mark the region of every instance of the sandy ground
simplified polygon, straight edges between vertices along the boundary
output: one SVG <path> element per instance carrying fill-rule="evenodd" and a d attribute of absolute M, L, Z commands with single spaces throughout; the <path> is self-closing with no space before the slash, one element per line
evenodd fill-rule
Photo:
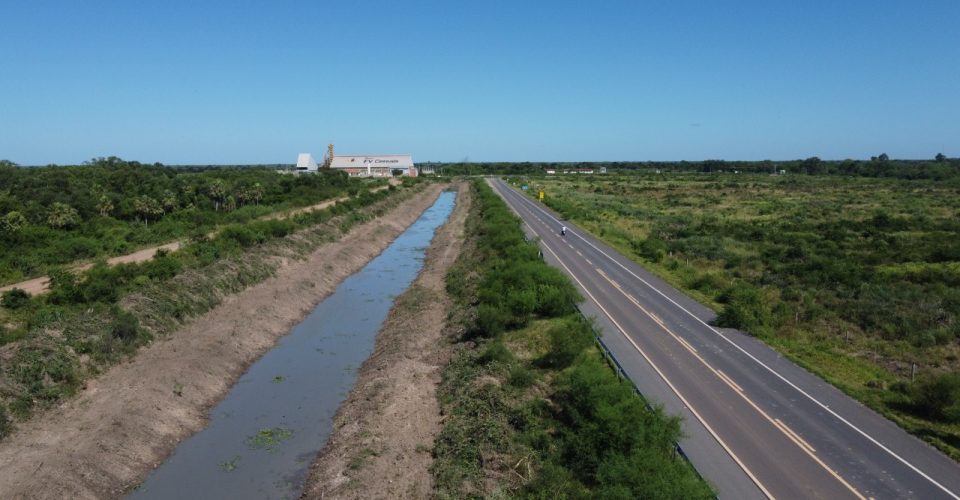
<path fill-rule="evenodd" d="M 407 292 L 398 298 L 377 338 L 374 354 L 361 366 L 357 383 L 337 412 L 334 432 L 314 463 L 303 496 L 307 498 L 423 498 L 432 495 L 432 480 L 429 468 L 433 461 L 431 454 L 435 436 L 441 430 L 440 410 L 436 395 L 442 368 L 448 363 L 450 344 L 444 338 L 446 320 L 451 301 L 445 290 L 445 275 L 458 256 L 463 242 L 464 223 L 468 212 L 470 189 L 463 184 L 460 189 L 458 203 L 450 219 L 438 232 L 427 253 L 424 269 Z"/>
<path fill-rule="evenodd" d="M 178 251 L 182 245 L 182 241 L 175 241 L 166 244 L 145 248 L 130 254 L 111 258 L 106 261 L 108 265 L 114 265 L 126 263 L 137 263 L 152 260 L 155 256 L 157 251 L 162 250 L 170 252 Z M 20 288 L 31 295 L 45 294 L 49 289 L 49 276 L 43 276 L 0 287 L 0 293 L 16 288 Z M 276 219 L 283 219 L 304 213 L 308 213 L 326 208 L 341 202 L 350 200 L 349 196 L 329 200 L 313 205 L 297 209 L 265 216 L 260 218 L 265 220 Z M 93 264 L 84 264 L 71 267 L 72 271 L 81 272 L 90 268 Z M 388 189 L 389 186 L 380 186 L 369 191 L 376 192 Z M 397 185 L 402 182 L 395 178 L 390 178 L 389 185 Z M 215 236 L 216 232 L 207 234 L 211 238 Z"/>
<path fill-rule="evenodd" d="M 433 184 L 396 207 L 390 214 L 356 227 L 341 240 L 321 246 L 304 260 L 288 262 L 278 270 L 276 276 L 226 299 L 222 304 L 164 339 L 147 346 L 130 361 L 116 366 L 89 384 L 79 395 L 24 424 L 0 445 L 0 490 L 2 498 L 117 498 L 134 486 L 173 451 L 178 442 L 205 427 L 208 410 L 223 398 L 248 365 L 268 350 L 342 281 L 375 257 L 434 201 L 443 187 Z"/>

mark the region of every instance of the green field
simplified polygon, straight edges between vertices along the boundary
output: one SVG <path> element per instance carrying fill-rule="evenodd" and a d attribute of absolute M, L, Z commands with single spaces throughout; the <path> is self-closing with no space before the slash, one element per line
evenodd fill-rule
<path fill-rule="evenodd" d="M 694 173 L 636 173 L 619 175 L 514 177 L 511 181 L 546 191 L 546 204 L 718 312 L 718 326 L 740 328 L 760 338 L 804 366 L 954 457 L 960 459 L 960 182 L 831 176 Z"/>

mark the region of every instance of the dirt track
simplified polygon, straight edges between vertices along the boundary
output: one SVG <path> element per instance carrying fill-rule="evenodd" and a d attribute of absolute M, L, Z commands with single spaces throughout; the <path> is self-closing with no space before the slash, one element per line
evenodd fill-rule
<path fill-rule="evenodd" d="M 436 395 L 441 370 L 449 358 L 449 343 L 444 341 L 444 331 L 451 302 L 445 290 L 445 273 L 458 257 L 464 238 L 464 225 L 470 202 L 470 189 L 462 184 L 455 210 L 448 221 L 437 233 L 428 251 L 424 268 L 409 290 L 399 297 L 377 337 L 375 351 L 362 366 L 357 383 L 337 413 L 334 432 L 314 463 L 303 496 L 307 498 L 426 498 L 432 493 L 432 478 L 429 470 L 434 439 L 440 428 L 440 410 Z"/>
<path fill-rule="evenodd" d="M 138 263 L 152 260 L 158 251 L 177 252 L 182 246 L 181 240 L 142 249 L 126 255 L 109 258 L 106 262 L 110 266 L 127 263 Z M 42 276 L 16 283 L 0 286 L 0 293 L 17 288 L 21 289 L 31 295 L 43 294 L 49 291 L 49 276 Z M 300 214 L 313 212 L 327 208 L 341 202 L 350 200 L 350 196 L 343 196 L 306 207 L 268 215 L 260 218 L 261 220 L 284 219 Z M 89 269 L 94 266 L 88 263 L 74 266 L 70 269 L 79 272 Z M 370 190 L 370 192 L 376 192 L 388 189 L 389 186 L 381 186 Z M 396 178 L 391 178 L 388 184 L 393 185 L 401 184 Z M 217 233 L 212 231 L 207 237 L 214 237 Z"/>
<path fill-rule="evenodd" d="M 0 445 L 0 490 L 5 498 L 117 498 L 141 481 L 144 475 L 164 460 L 180 440 L 205 427 L 207 410 L 220 400 L 246 368 L 298 322 L 344 278 L 355 272 L 385 248 L 435 200 L 442 187 L 435 184 L 400 204 L 390 214 L 355 228 L 341 240 L 319 247 L 303 261 L 288 262 L 273 278 L 226 299 L 221 305 L 167 337 L 145 348 L 130 361 L 112 368 L 72 399 L 25 424 Z"/>

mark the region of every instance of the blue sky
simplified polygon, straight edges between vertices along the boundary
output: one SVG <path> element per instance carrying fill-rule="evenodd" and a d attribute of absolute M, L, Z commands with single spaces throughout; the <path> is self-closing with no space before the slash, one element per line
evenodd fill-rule
<path fill-rule="evenodd" d="M 99 155 L 170 164 L 293 163 L 299 151 L 321 156 L 330 141 L 340 153 L 413 153 L 415 161 L 539 161 L 745 159 L 864 158 L 884 152 L 895 158 L 930 158 L 938 152 L 960 157 L 960 2 L 955 0 L 893 1 L 628 1 L 569 2 L 495 1 L 384 2 L 204 1 L 0 1 L 0 157 L 22 164 L 79 163 Z"/>

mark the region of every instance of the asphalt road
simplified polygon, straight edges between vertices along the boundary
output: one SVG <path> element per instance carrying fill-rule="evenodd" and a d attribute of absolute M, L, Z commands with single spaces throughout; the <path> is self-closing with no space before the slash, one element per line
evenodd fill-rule
<path fill-rule="evenodd" d="M 951 498 L 960 500 L 960 465 L 759 342 L 739 331 L 711 327 L 713 312 L 654 276 L 619 253 L 501 181 L 491 180 L 493 187 L 525 222 L 528 233 L 539 238 L 547 261 L 570 274 L 586 299 L 580 308 L 598 320 L 604 340 L 641 392 L 669 413 L 683 416 L 685 437 L 680 444 L 696 470 L 717 488 L 720 498 Z M 562 224 L 569 228 L 566 237 L 558 234 Z"/>

